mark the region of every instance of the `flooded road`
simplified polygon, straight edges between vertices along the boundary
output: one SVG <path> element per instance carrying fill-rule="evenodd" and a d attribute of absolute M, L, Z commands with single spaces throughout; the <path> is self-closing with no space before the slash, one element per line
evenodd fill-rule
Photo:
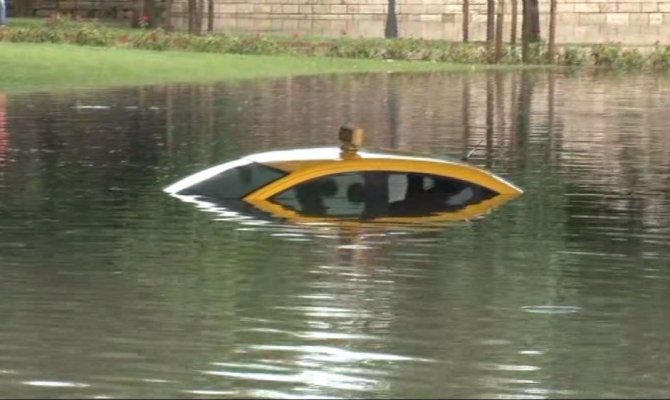
<path fill-rule="evenodd" d="M 0 394 L 5 397 L 158 398 L 435 398 L 440 397 L 499 398 L 665 397 L 670 389 L 670 149 L 670 85 L 667 78 L 650 76 L 604 76 L 525 72 L 480 74 L 380 74 L 293 78 L 207 85 L 8 95 L 0 113 Z M 359 226 L 353 230 L 331 225 L 309 226 L 208 212 L 162 193 L 164 186 L 205 167 L 250 153 L 274 149 L 336 144 L 337 129 L 348 122 L 366 129 L 366 145 L 461 157 L 477 146 L 470 162 L 499 174 L 524 189 L 524 195 L 482 217 L 429 228 Z"/>

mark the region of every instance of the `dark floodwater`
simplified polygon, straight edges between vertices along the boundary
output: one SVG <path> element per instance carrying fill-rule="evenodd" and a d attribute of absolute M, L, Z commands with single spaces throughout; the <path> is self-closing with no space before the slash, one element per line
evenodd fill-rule
<path fill-rule="evenodd" d="M 648 76 L 577 76 L 542 73 L 363 75 L 282 79 L 215 85 L 7 95 L 7 105 L 0 112 L 0 397 L 189 397 L 370 398 L 480 397 L 501 398 L 666 397 L 670 391 L 670 89 L 667 78 Z M 205 166 L 253 152 L 277 148 L 333 144 L 339 125 L 350 122 L 367 129 L 367 144 L 459 157 L 482 141 L 471 162 L 506 177 L 526 190 L 524 195 L 480 219 L 445 224 L 436 229 L 311 227 L 205 212 L 162 193 L 163 186 Z"/>

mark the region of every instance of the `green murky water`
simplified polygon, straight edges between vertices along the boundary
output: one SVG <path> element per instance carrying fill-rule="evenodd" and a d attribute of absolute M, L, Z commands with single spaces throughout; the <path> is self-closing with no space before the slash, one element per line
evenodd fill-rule
<path fill-rule="evenodd" d="M 647 76 L 603 76 L 501 73 L 489 75 L 361 75 L 283 79 L 208 86 L 179 86 L 103 91 L 11 95 L 0 114 L 0 395 L 6 397 L 390 398 L 467 397 L 513 398 L 666 397 L 670 388 L 670 162 L 670 86 L 666 78 Z M 368 145 L 460 157 L 480 143 L 470 161 L 504 176 L 525 190 L 525 195 L 476 220 L 447 223 L 436 228 L 307 226 L 202 210 L 166 195 L 160 189 L 181 177 L 220 161 L 267 149 L 333 144 L 339 125 L 350 122 L 366 128 Z"/>

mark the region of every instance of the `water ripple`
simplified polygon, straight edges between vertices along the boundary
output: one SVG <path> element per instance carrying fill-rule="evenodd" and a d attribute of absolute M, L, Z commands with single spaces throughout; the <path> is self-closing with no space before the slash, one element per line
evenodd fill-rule
<path fill-rule="evenodd" d="M 33 386 L 45 387 L 58 388 L 83 388 L 91 386 L 85 383 L 72 382 L 66 381 L 44 380 L 35 380 L 33 381 L 23 381 L 22 383 L 26 385 Z"/>
<path fill-rule="evenodd" d="M 251 380 L 281 382 L 297 383 L 343 390 L 348 390 L 367 391 L 373 389 L 377 381 L 375 380 L 322 371 L 302 371 L 298 373 L 292 374 L 262 373 L 254 372 L 239 372 L 220 370 L 200 371 L 204 374 Z"/>
<path fill-rule="evenodd" d="M 527 306 L 522 306 L 521 309 L 526 312 L 532 313 L 545 314 L 564 314 L 579 313 L 583 308 L 576 306 L 547 305 L 531 305 Z"/>
<path fill-rule="evenodd" d="M 419 361 L 430 362 L 434 360 L 389 354 L 351 351 L 335 347 L 323 346 L 313 346 L 309 345 L 297 346 L 269 345 L 252 345 L 248 347 L 253 350 L 268 351 L 277 351 L 303 353 L 309 359 L 317 359 L 326 361 L 342 363 L 362 361 Z"/>

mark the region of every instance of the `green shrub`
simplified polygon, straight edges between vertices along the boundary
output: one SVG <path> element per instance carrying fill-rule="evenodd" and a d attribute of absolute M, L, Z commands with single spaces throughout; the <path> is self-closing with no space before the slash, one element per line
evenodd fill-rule
<path fill-rule="evenodd" d="M 378 59 L 383 57 L 386 51 L 382 44 L 378 40 L 366 39 L 353 40 L 347 39 L 336 39 L 325 55 L 333 57 L 358 58 L 367 58 Z"/>
<path fill-rule="evenodd" d="M 419 39 L 410 38 L 408 39 L 399 38 L 397 39 L 390 39 L 386 40 L 382 43 L 384 50 L 381 55 L 384 59 L 405 60 L 424 60 L 430 57 L 430 42 Z"/>
<path fill-rule="evenodd" d="M 39 28 L 21 28 L 11 29 L 7 28 L 3 29 L 2 40 L 14 42 L 50 43 L 61 43 L 65 41 L 61 32 L 41 27 Z"/>
<path fill-rule="evenodd" d="M 508 64 L 518 64 L 522 63 L 522 50 L 520 46 L 516 45 L 506 47 L 501 63 Z"/>
<path fill-rule="evenodd" d="M 450 43 L 442 49 L 439 58 L 435 61 L 459 63 L 482 63 L 486 61 L 486 50 L 481 46 L 474 45 L 469 43 Z"/>
<path fill-rule="evenodd" d="M 661 48 L 655 48 L 653 52 L 648 55 L 650 67 L 655 70 L 670 70 L 670 46 L 666 46 Z"/>
<path fill-rule="evenodd" d="M 647 61 L 640 51 L 636 49 L 628 49 L 622 51 L 619 59 L 616 66 L 626 70 L 637 70 L 642 69 L 646 66 Z"/>
<path fill-rule="evenodd" d="M 548 61 L 548 54 L 546 46 L 544 40 L 529 44 L 528 61 L 529 64 L 546 64 Z"/>
<path fill-rule="evenodd" d="M 155 50 L 182 50 L 199 52 L 273 55 L 277 54 L 312 55 L 366 59 L 419 60 L 425 61 L 476 64 L 489 63 L 490 58 L 486 48 L 482 43 L 466 43 L 408 38 L 388 39 L 349 38 L 327 39 L 305 38 L 296 33 L 292 37 L 240 34 L 220 34 L 200 36 L 183 33 L 166 32 L 162 29 L 120 29 L 105 25 L 75 20 L 63 14 L 54 14 L 45 20 L 45 24 L 20 27 L 0 27 L 0 41 L 47 43 L 68 43 L 95 46 L 113 46 Z M 610 44 L 599 44 L 588 47 L 568 46 L 558 51 L 558 57 L 553 61 L 557 64 L 572 67 L 589 65 L 605 68 L 627 70 L 653 69 L 658 71 L 670 69 L 670 47 L 657 47 L 647 55 L 635 49 L 622 49 L 620 45 Z M 533 64 L 548 64 L 546 46 L 544 42 L 531 44 L 527 62 Z M 522 64 L 521 45 L 506 45 L 499 64 Z"/>
<path fill-rule="evenodd" d="M 156 50 L 160 51 L 170 49 L 170 44 L 169 35 L 167 35 L 163 29 L 160 28 L 147 31 L 143 30 L 139 33 L 132 36 L 129 41 L 130 46 L 134 48 L 150 50 Z"/>
<path fill-rule="evenodd" d="M 73 40 L 74 43 L 79 45 L 98 46 L 111 46 L 115 41 L 114 36 L 107 30 L 103 27 L 87 23 L 83 25 L 78 29 L 74 31 Z"/>
<path fill-rule="evenodd" d="M 591 51 L 591 55 L 594 60 L 594 65 L 600 67 L 604 67 L 611 68 L 615 67 L 620 56 L 621 51 L 619 46 L 611 45 L 604 45 L 598 44 L 593 47 Z"/>
<path fill-rule="evenodd" d="M 277 40 L 257 34 L 253 36 L 245 35 L 225 35 L 219 36 L 220 38 L 219 50 L 225 53 L 242 54 L 265 54 L 270 55 L 279 54 L 284 51 L 284 47 Z"/>
<path fill-rule="evenodd" d="M 57 11 L 48 16 L 44 21 L 46 26 L 52 28 L 56 28 L 61 27 L 70 21 L 71 19 L 69 15 Z"/>
<path fill-rule="evenodd" d="M 558 60 L 557 60 L 559 64 L 568 66 L 579 67 L 584 66 L 588 61 L 588 57 L 584 50 L 578 47 L 568 46 L 563 51 L 559 56 Z"/>
<path fill-rule="evenodd" d="M 179 42 L 183 47 L 180 48 L 198 52 L 221 52 L 224 47 L 224 39 L 220 36 L 208 35 L 204 36 L 187 38 L 179 38 Z M 177 41 L 177 36 L 173 36 L 171 42 L 171 48 L 178 48 Z"/>

